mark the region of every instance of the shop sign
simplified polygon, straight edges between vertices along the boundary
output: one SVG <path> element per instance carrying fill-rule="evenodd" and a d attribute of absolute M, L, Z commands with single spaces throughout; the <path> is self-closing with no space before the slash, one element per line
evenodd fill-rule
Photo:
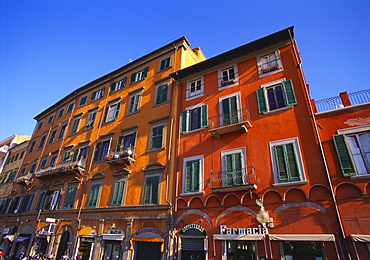
<path fill-rule="evenodd" d="M 259 227 L 249 228 L 229 228 L 225 225 L 220 225 L 220 235 L 266 235 L 268 234 L 268 230 L 267 227 L 264 227 L 260 225 L 257 226 Z"/>
<path fill-rule="evenodd" d="M 190 229 L 195 229 L 202 233 L 206 230 L 201 226 L 198 224 L 189 224 L 185 226 L 181 229 L 182 234 L 183 233 L 184 233 Z"/>
<path fill-rule="evenodd" d="M 136 237 L 157 237 L 158 235 L 162 238 L 166 237 L 162 231 L 155 228 L 141 228 L 133 235 Z"/>

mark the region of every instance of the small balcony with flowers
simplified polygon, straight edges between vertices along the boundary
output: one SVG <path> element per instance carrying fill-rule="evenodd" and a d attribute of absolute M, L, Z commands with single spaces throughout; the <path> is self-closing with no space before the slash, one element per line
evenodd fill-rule
<path fill-rule="evenodd" d="M 134 163 L 136 155 L 135 154 L 135 149 L 131 146 L 127 147 L 119 147 L 117 150 L 111 151 L 108 152 L 106 158 L 106 162 L 111 165 L 115 166 L 122 165 L 129 165 Z"/>
<path fill-rule="evenodd" d="M 240 109 L 232 111 L 229 113 L 225 113 L 215 116 L 209 118 L 209 132 L 213 134 L 218 140 L 221 135 L 241 130 L 248 133 L 248 128 L 251 128 L 252 126 L 250 122 L 250 113 L 245 107 L 244 109 Z"/>
<path fill-rule="evenodd" d="M 243 168 L 225 171 L 217 172 L 211 172 L 211 188 L 214 192 L 218 193 L 236 191 L 251 191 L 257 189 L 257 187 L 259 180 L 255 174 L 255 169 L 253 165 Z"/>
<path fill-rule="evenodd" d="M 21 176 L 16 179 L 16 182 L 17 184 L 26 186 L 30 184 L 32 181 L 33 175 L 32 173 L 28 173 L 28 174 Z"/>
<path fill-rule="evenodd" d="M 70 159 L 63 161 L 59 164 L 56 166 L 50 166 L 46 168 L 42 169 L 41 169 L 35 173 L 36 178 L 41 179 L 45 179 L 52 178 L 58 176 L 62 176 L 74 174 L 78 173 L 82 173 L 85 169 L 86 165 L 86 159 L 82 157 L 80 159 L 76 160 Z"/>

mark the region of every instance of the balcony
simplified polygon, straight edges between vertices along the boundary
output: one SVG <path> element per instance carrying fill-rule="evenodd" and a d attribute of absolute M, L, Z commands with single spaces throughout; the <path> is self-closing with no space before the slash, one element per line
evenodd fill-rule
<path fill-rule="evenodd" d="M 106 159 L 107 163 L 114 166 L 121 165 L 129 165 L 134 163 L 135 161 L 135 155 L 134 148 L 130 147 L 127 147 L 129 148 L 119 151 L 111 151 L 107 153 Z"/>
<path fill-rule="evenodd" d="M 213 134 L 216 138 L 220 138 L 220 135 L 242 130 L 242 131 L 246 132 L 249 130 L 247 129 L 252 127 L 250 123 L 250 112 L 246 109 L 240 109 L 230 113 L 222 114 L 209 118 L 209 132 Z"/>
<path fill-rule="evenodd" d="M 211 188 L 214 192 L 219 193 L 223 192 L 240 191 L 249 191 L 257 189 L 258 179 L 255 175 L 255 170 L 253 164 L 252 166 L 233 171 L 229 171 L 215 172 L 211 173 L 211 183 L 212 187 Z"/>
<path fill-rule="evenodd" d="M 45 179 L 52 178 L 56 176 L 61 176 L 73 174 L 78 173 L 85 171 L 86 162 L 86 158 L 81 158 L 81 159 L 77 161 L 67 160 L 63 162 L 62 162 L 58 165 L 53 167 L 49 167 L 45 169 L 42 169 L 36 172 L 35 176 L 39 179 Z"/>
<path fill-rule="evenodd" d="M 21 176 L 16 179 L 16 182 L 17 184 L 26 186 L 30 183 L 31 183 L 33 175 L 32 173 L 28 173 L 27 175 Z"/>

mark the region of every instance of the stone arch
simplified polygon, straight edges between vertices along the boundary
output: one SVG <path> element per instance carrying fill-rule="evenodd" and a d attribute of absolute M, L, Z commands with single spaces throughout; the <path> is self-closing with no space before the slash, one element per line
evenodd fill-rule
<path fill-rule="evenodd" d="M 202 200 L 199 196 L 195 196 L 191 198 L 188 202 L 188 207 L 189 209 L 191 204 L 196 204 L 197 201 L 200 201 L 200 204 L 203 208 L 204 206 L 204 204 Z"/>
<path fill-rule="evenodd" d="M 238 202 L 240 206 L 241 202 L 237 195 L 234 193 L 231 193 L 227 194 L 227 195 L 223 197 L 222 202 L 222 204 L 220 205 L 224 206 L 225 204 L 226 199 L 231 196 L 235 197 L 238 201 Z"/>
<path fill-rule="evenodd" d="M 100 172 L 98 172 L 94 174 L 90 179 L 91 180 L 100 179 L 105 178 L 105 174 Z"/>
<path fill-rule="evenodd" d="M 148 164 L 141 170 L 145 171 L 152 170 L 159 170 L 161 169 L 162 171 L 165 167 L 165 165 L 161 163 L 157 162 L 153 162 Z"/>
<path fill-rule="evenodd" d="M 263 195 L 262 196 L 262 200 L 266 203 L 280 203 L 284 201 L 284 200 L 279 192 L 273 189 L 268 189 L 270 190 L 265 191 Z"/>
<path fill-rule="evenodd" d="M 206 219 L 210 226 L 211 227 L 213 227 L 212 222 L 212 221 L 209 215 L 202 211 L 197 209 L 191 209 L 181 214 L 176 220 L 175 225 L 179 224 L 183 218 L 192 214 L 194 214 L 199 215 L 205 219 Z"/>
<path fill-rule="evenodd" d="M 313 201 L 318 200 L 326 200 L 331 199 L 331 193 L 328 187 L 322 184 L 316 184 L 311 186 L 308 192 L 309 196 L 309 200 Z"/>
<path fill-rule="evenodd" d="M 312 208 L 323 213 L 325 213 L 327 209 L 317 204 L 312 202 L 305 201 L 303 202 L 289 202 L 282 205 L 275 209 L 273 213 L 278 214 L 287 209 L 294 207 L 307 207 Z"/>
<path fill-rule="evenodd" d="M 184 208 L 188 208 L 188 206 L 186 200 L 182 198 L 177 198 L 177 207 L 181 207 L 181 205 L 184 205 Z"/>
<path fill-rule="evenodd" d="M 218 226 L 222 219 L 228 214 L 232 212 L 244 212 L 249 214 L 255 217 L 257 213 L 251 209 L 247 207 L 239 205 L 240 206 L 237 206 L 231 207 L 222 212 L 217 218 L 216 221 L 216 226 Z"/>
<path fill-rule="evenodd" d="M 302 189 L 295 187 L 291 187 L 285 192 L 283 196 L 284 196 L 284 201 L 289 201 L 290 194 L 293 194 L 294 198 L 293 201 L 307 199 L 308 197 Z M 302 196 L 302 198 L 301 199 L 298 197 Z"/>
<path fill-rule="evenodd" d="M 205 208 L 206 206 L 207 208 L 209 201 L 215 200 L 213 199 L 217 200 L 218 203 L 221 207 L 221 201 L 219 197 L 213 194 L 209 196 L 208 196 L 205 201 L 204 206 L 205 204 Z"/>
<path fill-rule="evenodd" d="M 350 182 L 340 182 L 335 188 L 334 193 L 336 197 L 340 197 L 340 195 L 341 189 L 346 187 L 346 186 L 350 187 L 348 189 L 347 187 L 346 196 L 350 195 L 348 193 L 350 190 L 353 194 L 353 195 L 357 196 L 357 195 L 361 196 L 365 195 L 365 194 L 357 184 Z M 354 194 L 358 192 L 360 194 Z"/>

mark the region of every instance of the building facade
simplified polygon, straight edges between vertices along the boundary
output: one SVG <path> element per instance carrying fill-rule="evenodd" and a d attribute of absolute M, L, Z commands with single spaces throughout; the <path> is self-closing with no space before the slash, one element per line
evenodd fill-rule
<path fill-rule="evenodd" d="M 37 123 L 22 164 L 27 166 L 18 176 L 11 195 L 25 198 L 20 212 L 9 212 L 9 208 L 14 208 L 15 202 L 3 208 L 0 222 L 5 223 L 3 228 L 11 227 L 14 237 L 8 237 L 7 253 L 8 259 L 17 259 L 24 253 L 29 255 L 42 254 L 49 254 L 55 259 L 74 256 L 84 260 L 91 259 L 166 259 L 172 252 L 172 204 L 169 196 L 172 192 L 172 170 L 174 166 L 174 131 L 176 123 L 177 93 L 169 74 L 205 59 L 203 54 L 199 48 L 191 49 L 187 39 L 182 37 L 132 62 L 77 89 L 35 117 Z"/>
<path fill-rule="evenodd" d="M 339 259 L 347 257 L 343 232 L 337 212 L 319 143 L 319 136 L 315 130 L 314 112 L 301 66 L 301 61 L 294 36 L 293 28 L 291 27 L 224 53 L 172 74 L 178 85 L 181 123 L 179 133 L 175 189 L 175 202 L 176 254 L 178 259 Z"/>

